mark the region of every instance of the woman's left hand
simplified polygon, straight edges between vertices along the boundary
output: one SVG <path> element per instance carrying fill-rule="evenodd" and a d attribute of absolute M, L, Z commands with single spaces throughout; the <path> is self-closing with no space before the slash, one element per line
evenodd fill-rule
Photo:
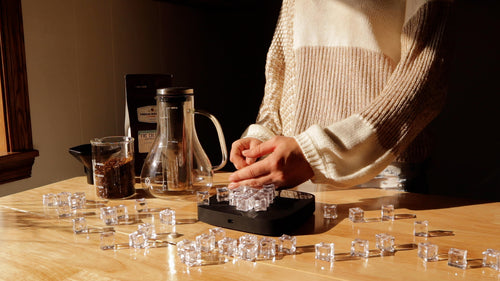
<path fill-rule="evenodd" d="M 313 177 L 314 173 L 302 152 L 300 147 L 294 138 L 281 136 L 277 136 L 241 153 L 248 158 L 259 158 L 267 156 L 261 160 L 242 168 L 230 175 L 229 179 L 231 182 L 229 186 L 232 189 L 243 185 L 259 187 L 265 184 L 273 184 L 277 187 L 293 187 L 302 183 Z"/>

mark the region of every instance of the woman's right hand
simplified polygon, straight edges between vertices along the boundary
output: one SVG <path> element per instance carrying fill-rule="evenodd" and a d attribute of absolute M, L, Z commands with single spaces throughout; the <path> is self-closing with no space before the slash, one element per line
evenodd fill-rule
<path fill-rule="evenodd" d="M 243 138 L 233 142 L 231 149 L 230 156 L 230 161 L 235 165 L 236 169 L 240 169 L 245 167 L 251 164 L 256 162 L 257 158 L 251 158 L 243 156 L 243 151 L 249 150 L 262 143 L 262 141 L 255 138 L 250 137 L 246 138 Z"/>

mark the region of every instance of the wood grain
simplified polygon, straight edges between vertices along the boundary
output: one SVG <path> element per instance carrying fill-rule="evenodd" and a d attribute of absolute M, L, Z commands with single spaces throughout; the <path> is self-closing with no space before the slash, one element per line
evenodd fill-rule
<path fill-rule="evenodd" d="M 281 255 L 274 260 L 251 262 L 238 260 L 203 266 L 188 267 L 179 261 L 175 245 L 142 250 L 122 249 L 106 251 L 100 250 L 98 233 L 73 235 L 71 219 L 58 219 L 54 209 L 42 207 L 42 195 L 48 193 L 84 191 L 91 200 L 95 189 L 86 183 L 86 177 L 78 177 L 0 198 L 0 279 L 11 280 L 218 280 L 450 280 L 499 280 L 500 272 L 487 268 L 477 267 L 483 251 L 489 248 L 500 249 L 500 203 L 421 195 L 380 189 L 358 188 L 338 190 L 329 186 L 306 183 L 296 189 L 314 194 L 316 198 L 316 211 L 314 216 L 296 232 L 298 250 L 295 255 Z M 440 254 L 444 254 L 452 247 L 469 250 L 469 267 L 464 270 L 448 266 L 446 260 L 426 263 L 417 257 L 417 249 L 396 251 L 394 255 L 370 257 L 366 259 L 350 258 L 341 254 L 350 252 L 350 242 L 357 237 L 369 240 L 371 250 L 375 251 L 375 237 L 376 233 L 388 233 L 395 236 L 396 244 L 412 245 L 426 240 L 438 245 Z M 418 220 L 429 220 L 429 230 L 448 230 L 454 232 L 452 236 L 423 238 L 413 236 L 413 219 L 403 219 L 392 221 L 379 221 L 381 204 L 394 204 L 397 214 L 415 214 Z M 195 220 L 197 216 L 197 208 L 193 197 L 182 200 L 170 200 L 147 198 L 148 208 L 157 209 L 169 207 L 176 210 L 178 219 L 185 222 Z M 194 239 L 197 235 L 208 232 L 212 226 L 202 222 L 178 224 L 175 231 L 182 233 L 182 237 L 168 240 L 174 243 L 183 239 Z M 315 260 L 313 245 L 320 242 L 333 242 L 338 259 L 332 264 Z M 137 224 L 115 226 L 117 244 L 128 243 L 128 234 L 137 229 Z M 90 227 L 97 229 L 106 226 L 98 219 L 96 206 L 88 205 L 84 212 Z M 321 206 L 326 203 L 334 203 L 338 205 L 339 218 L 335 220 L 323 220 Z M 347 219 L 350 207 L 359 207 L 365 210 L 365 215 L 371 222 L 353 223 Z M 107 205 L 126 204 L 133 215 L 134 198 L 126 200 L 108 201 Z M 218 173 L 215 179 L 215 185 L 225 185 L 228 173 Z M 226 229 L 227 236 L 237 238 L 245 233 Z M 138 189 L 139 196 L 144 194 Z"/>
<path fill-rule="evenodd" d="M 0 183 L 4 183 L 12 181 L 26 178 L 31 176 L 31 171 L 34 160 L 38 155 L 38 151 L 33 149 L 28 88 L 27 77 L 24 38 L 21 5 L 21 0 L 0 0 L 0 87 L 0 92 L 2 99 L 2 112 L 0 121 L 4 125 L 0 126 L 1 152 L 18 153 L 13 157 L 6 157 L 0 154 Z"/>

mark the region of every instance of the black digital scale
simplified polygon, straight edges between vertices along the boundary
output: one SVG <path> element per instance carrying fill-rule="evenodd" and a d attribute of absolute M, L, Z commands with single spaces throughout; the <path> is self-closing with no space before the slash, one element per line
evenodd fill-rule
<path fill-rule="evenodd" d="M 304 192 L 289 190 L 280 190 L 272 203 L 266 211 L 244 211 L 236 210 L 235 206 L 230 206 L 228 201 L 222 202 L 218 202 L 215 195 L 211 196 L 209 200 L 209 205 L 198 205 L 198 220 L 212 225 L 261 235 L 272 236 L 280 236 L 283 234 L 289 234 L 302 225 L 315 212 L 315 199 L 314 195 Z"/>

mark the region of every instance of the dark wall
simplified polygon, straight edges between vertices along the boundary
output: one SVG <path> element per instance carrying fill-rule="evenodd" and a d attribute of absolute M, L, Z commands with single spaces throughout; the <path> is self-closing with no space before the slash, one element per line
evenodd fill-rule
<path fill-rule="evenodd" d="M 173 82 L 174 86 L 186 86 L 193 87 L 195 91 L 195 107 L 209 112 L 215 116 L 221 124 L 225 135 L 225 139 L 229 154 L 231 143 L 239 138 L 248 125 L 255 122 L 264 90 L 264 71 L 266 56 L 272 37 L 281 5 L 281 0 L 268 0 L 264 1 L 166 1 L 161 4 L 162 51 L 166 55 L 162 59 L 164 72 L 174 74 Z M 220 150 L 215 130 L 208 119 L 197 115 L 196 122 L 198 137 L 214 166 L 220 162 Z M 234 170 L 234 166 L 229 161 L 224 170 Z"/>
<path fill-rule="evenodd" d="M 500 20 L 496 13 L 500 7 L 500 3 L 494 0 L 486 1 L 463 1 L 457 1 L 454 21 L 455 37 L 453 68 L 450 78 L 450 85 L 447 104 L 442 113 L 435 122 L 438 143 L 432 158 L 430 180 L 432 193 L 446 194 L 500 200 L 500 149 L 499 118 L 500 86 L 499 80 L 500 68 Z"/>

